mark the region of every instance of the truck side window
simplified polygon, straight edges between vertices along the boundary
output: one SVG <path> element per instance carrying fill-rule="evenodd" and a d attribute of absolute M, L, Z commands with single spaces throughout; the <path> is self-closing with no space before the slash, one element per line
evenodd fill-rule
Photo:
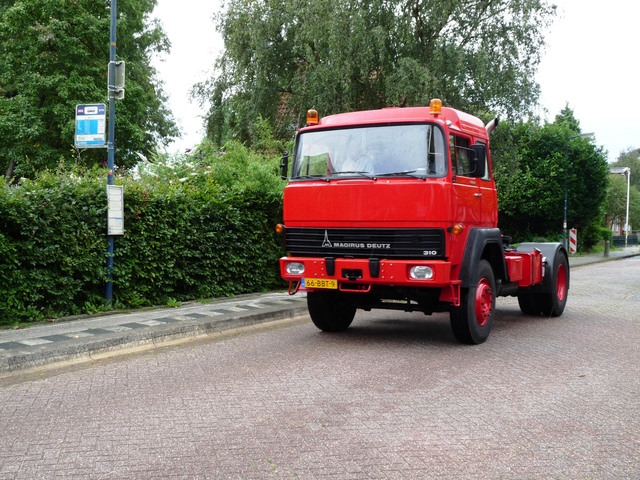
<path fill-rule="evenodd" d="M 469 175 L 473 170 L 471 163 L 471 153 L 469 150 L 470 143 L 468 139 L 457 135 L 451 134 L 450 137 L 450 153 L 452 165 L 452 170 L 455 175 Z"/>

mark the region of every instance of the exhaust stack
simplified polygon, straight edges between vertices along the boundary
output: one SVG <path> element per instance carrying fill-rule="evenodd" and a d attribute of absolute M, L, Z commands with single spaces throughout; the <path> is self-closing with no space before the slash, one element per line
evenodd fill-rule
<path fill-rule="evenodd" d="M 499 122 L 499 118 L 497 117 L 486 124 L 485 128 L 487 132 L 487 135 L 490 135 L 493 130 L 498 126 Z"/>

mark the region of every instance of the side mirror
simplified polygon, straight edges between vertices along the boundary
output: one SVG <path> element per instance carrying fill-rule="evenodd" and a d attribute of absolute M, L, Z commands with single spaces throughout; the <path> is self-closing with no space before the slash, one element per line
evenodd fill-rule
<path fill-rule="evenodd" d="M 486 146 L 483 144 L 475 144 L 470 147 L 474 155 L 472 160 L 473 172 L 473 177 L 483 178 L 486 174 Z"/>
<path fill-rule="evenodd" d="M 282 160 L 280 166 L 281 173 L 281 177 L 283 180 L 287 180 L 288 166 L 288 160 L 289 154 L 288 152 L 284 152 L 282 156 Z"/>

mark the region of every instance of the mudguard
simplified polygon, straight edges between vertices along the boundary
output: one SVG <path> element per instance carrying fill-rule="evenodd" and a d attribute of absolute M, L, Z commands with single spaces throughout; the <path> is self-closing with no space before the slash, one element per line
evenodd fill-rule
<path fill-rule="evenodd" d="M 552 277 L 552 272 L 555 272 L 555 265 L 557 254 L 560 253 L 568 258 L 567 252 L 562 243 L 540 243 L 528 242 L 526 243 L 521 243 L 516 249 L 517 251 L 526 253 L 538 249 L 542 253 L 546 260 L 544 280 L 542 284 L 528 288 L 526 291 L 540 293 L 553 293 L 555 288 L 553 284 L 550 280 Z M 568 271 L 567 273 L 567 290 L 569 289 L 570 283 L 570 276 Z"/>
<path fill-rule="evenodd" d="M 482 258 L 489 261 L 493 269 L 494 273 L 496 279 L 506 279 L 506 267 L 504 258 L 502 236 L 500 230 L 496 228 L 475 228 L 470 231 L 466 244 L 460 274 L 461 288 L 471 288 L 476 286 L 477 278 L 475 272 Z"/>

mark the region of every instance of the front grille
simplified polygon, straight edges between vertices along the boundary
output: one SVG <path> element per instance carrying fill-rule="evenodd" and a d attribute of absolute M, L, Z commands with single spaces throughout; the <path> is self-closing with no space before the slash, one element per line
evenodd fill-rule
<path fill-rule="evenodd" d="M 444 246 L 444 230 L 439 228 L 419 229 L 350 229 L 286 228 L 286 251 L 295 256 L 322 257 L 334 257 L 408 259 L 444 259 L 446 253 Z"/>

